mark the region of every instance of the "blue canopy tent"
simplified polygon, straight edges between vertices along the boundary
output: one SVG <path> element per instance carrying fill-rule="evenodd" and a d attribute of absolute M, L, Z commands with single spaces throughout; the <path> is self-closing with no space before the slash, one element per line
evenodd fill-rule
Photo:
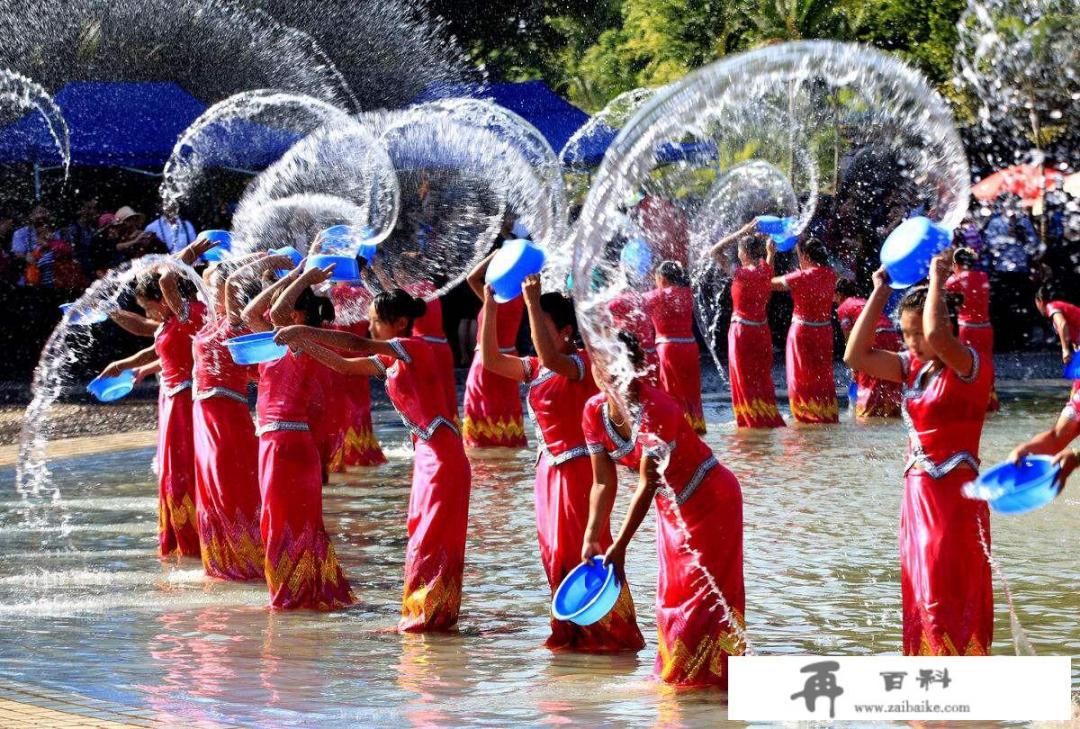
<path fill-rule="evenodd" d="M 208 107 L 174 82 L 124 82 L 80 81 L 66 84 L 53 96 L 70 130 L 71 166 L 119 168 L 150 175 L 158 175 L 171 154 L 178 138 Z M 199 146 L 207 165 L 247 172 L 265 167 L 278 158 L 297 141 L 300 135 L 242 120 L 230 121 L 209 127 L 204 132 L 212 143 Z M 0 164 L 29 163 L 34 166 L 36 192 L 40 189 L 39 171 L 60 168 L 61 156 L 43 118 L 34 111 L 15 122 L 0 129 Z"/>
<path fill-rule="evenodd" d="M 589 119 L 588 115 L 558 95 L 541 80 L 516 83 L 501 83 L 484 86 L 476 85 L 452 85 L 429 89 L 415 99 L 416 103 L 451 97 L 469 97 L 489 100 L 517 114 L 533 125 L 545 138 L 557 154 L 576 130 Z"/>

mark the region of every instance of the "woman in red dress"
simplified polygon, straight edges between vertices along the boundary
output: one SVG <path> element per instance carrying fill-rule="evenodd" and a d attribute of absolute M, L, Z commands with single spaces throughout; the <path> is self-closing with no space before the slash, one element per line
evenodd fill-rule
<path fill-rule="evenodd" d="M 855 371 L 853 375 L 857 394 L 855 409 L 856 418 L 885 417 L 890 418 L 899 417 L 901 409 L 901 383 L 871 377 L 863 372 Z M 866 303 L 866 299 L 855 296 L 855 286 L 849 279 L 840 279 L 837 283 L 837 317 L 846 343 L 853 328 Z M 883 314 L 876 323 L 873 347 L 886 351 L 899 352 L 903 351 L 903 341 L 894 323 Z"/>
<path fill-rule="evenodd" d="M 793 300 L 794 310 L 786 344 L 786 376 L 791 414 L 801 423 L 837 423 L 839 415 L 833 371 L 833 344 L 832 309 L 837 276 L 828 263 L 828 254 L 820 240 L 810 238 L 799 243 L 797 247 L 800 270 L 772 279 L 772 290 L 777 291 L 789 290 Z"/>
<path fill-rule="evenodd" d="M 702 404 L 700 351 L 693 332 L 693 294 L 689 285 L 689 279 L 682 265 L 674 261 L 663 261 L 655 273 L 656 289 L 645 294 L 645 307 L 656 333 L 656 342 L 659 365 L 659 383 L 661 388 L 684 405 L 686 416 L 697 434 L 705 434 L 706 428 Z"/>
<path fill-rule="evenodd" d="M 190 281 L 179 277 L 174 269 L 164 266 L 160 270 L 139 276 L 135 290 L 135 300 L 150 319 L 162 322 L 154 334 L 154 345 L 128 358 L 111 364 L 102 373 L 112 377 L 123 370 L 151 365 L 156 358 L 160 367 L 157 460 L 159 487 L 159 552 L 161 556 L 179 556 L 200 557 L 195 476 L 195 452 L 191 387 L 194 364 L 192 342 L 205 321 L 206 306 L 196 299 L 196 289 Z"/>
<path fill-rule="evenodd" d="M 721 268 L 730 273 L 729 258 L 724 249 L 736 241 L 739 264 L 732 277 L 731 288 L 733 311 L 728 333 L 728 361 L 733 410 L 739 428 L 763 428 L 784 427 L 785 423 L 776 405 L 775 387 L 772 377 L 773 355 L 772 337 L 768 321 L 767 306 L 772 290 L 774 244 L 765 235 L 753 233 L 756 220 L 718 242 L 709 253 Z"/>
<path fill-rule="evenodd" d="M 977 258 L 975 253 L 969 248 L 958 248 L 954 254 L 953 272 L 946 282 L 946 290 L 951 293 L 960 294 L 963 298 L 959 313 L 960 341 L 972 346 L 979 352 L 984 365 L 993 371 L 993 358 L 994 334 L 989 314 L 990 306 L 990 285 L 987 273 L 975 269 Z M 988 412 L 997 412 L 1000 408 L 1000 403 L 997 396 L 996 389 L 992 388 L 988 405 Z"/>
<path fill-rule="evenodd" d="M 387 461 L 373 427 L 370 378 L 362 376 L 347 376 L 323 367 L 323 385 L 326 391 L 335 393 L 333 407 L 327 409 L 331 422 L 326 423 L 328 441 L 325 446 L 328 472 L 342 473 L 350 466 L 367 467 L 381 465 Z M 367 310 L 373 295 L 362 285 L 337 284 L 330 291 L 335 311 L 335 321 L 330 327 L 365 337 L 369 332 L 369 324 L 366 320 Z"/>
<path fill-rule="evenodd" d="M 735 476 L 721 464 L 685 419 L 681 406 L 668 394 L 640 379 L 632 381 L 628 395 L 634 412 L 633 420 L 623 418 L 611 396 L 600 393 L 586 403 L 583 421 L 585 439 L 591 454 L 594 481 L 589 520 L 582 550 L 583 560 L 603 554 L 606 563 L 614 564 L 625 582 L 625 549 L 647 513 L 652 499 L 657 499 L 657 543 L 658 561 L 657 612 L 658 650 L 654 673 L 663 681 L 680 686 L 727 686 L 727 657 L 744 653 L 743 521 L 741 488 Z M 605 549 L 600 539 L 609 523 L 617 487 L 616 464 L 623 464 L 639 474 L 639 483 L 614 543 Z M 620 331 L 619 338 L 627 348 L 636 367 L 643 366 L 643 354 L 631 335 Z"/>
<path fill-rule="evenodd" d="M 552 594 L 570 571 L 580 563 L 580 551 L 589 515 L 589 501 L 592 485 L 592 472 L 581 424 L 585 402 L 597 392 L 585 350 L 577 346 L 577 326 L 572 302 L 560 293 L 540 294 L 539 276 L 529 276 L 523 284 L 523 295 L 528 313 L 534 345 L 539 356 L 522 358 L 500 353 L 493 318 L 496 305 L 489 287 L 485 292 L 485 325 L 481 331 L 481 358 L 486 369 L 527 385 L 527 403 L 535 422 L 539 449 L 534 487 L 536 524 L 541 557 Z M 612 612 L 593 625 L 583 626 L 550 618 L 551 633 L 545 644 L 549 649 L 597 652 L 641 649 L 645 643 L 636 623 L 636 612 L 626 583 Z M 601 528 L 597 539 L 604 550 L 612 544 L 610 528 Z"/>
<path fill-rule="evenodd" d="M 435 290 L 431 284 L 424 282 L 416 286 L 410 293 L 426 300 L 427 309 L 425 314 L 415 321 L 413 327 L 413 335 L 425 341 L 429 344 L 436 359 L 436 370 L 442 384 L 447 409 L 454 414 L 455 423 L 458 418 L 458 407 L 454 366 L 454 356 L 444 329 L 441 300 L 437 297 L 431 297 Z"/>
<path fill-rule="evenodd" d="M 272 610 L 306 609 L 329 611 L 344 608 L 356 601 L 324 527 L 322 503 L 322 465 L 318 446 L 310 425 L 311 401 L 319 385 L 319 364 L 306 354 L 290 352 L 278 359 L 260 364 L 257 409 L 259 445 L 259 476 L 262 501 L 261 534 L 265 550 L 265 573 Z M 269 317 L 276 326 L 303 323 L 317 327 L 334 318 L 330 300 L 313 295 L 309 286 L 327 279 L 329 271 L 315 268 L 302 273 L 299 267 L 260 293 L 244 310 L 243 319 L 253 332 L 270 330 L 265 314 L 272 304 Z"/>
<path fill-rule="evenodd" d="M 993 627 L 993 597 L 990 564 L 986 555 L 990 542 L 988 505 L 985 501 L 969 499 L 963 494 L 963 486 L 976 478 L 979 465 L 979 447 L 992 375 L 977 349 L 961 341 L 946 302 L 945 282 L 952 262 L 948 252 L 933 259 L 928 286 L 910 290 L 897 306 L 906 349 L 901 353 L 880 350 L 873 347 L 874 330 L 891 293 L 884 268 L 874 274 L 875 289 L 853 329 L 844 358 L 851 367 L 878 378 L 903 384 L 903 417 L 908 429 L 909 445 L 900 518 L 900 551 L 904 655 L 988 655 Z"/>
<path fill-rule="evenodd" d="M 1080 392 L 1074 391 L 1055 423 L 1049 430 L 1038 433 L 1029 440 L 1015 448 L 1009 456 L 1009 460 L 1015 463 L 1030 454 L 1054 455 L 1053 463 L 1061 468 L 1059 479 L 1063 486 L 1067 479 L 1080 463 L 1080 450 L 1069 448 L 1069 444 L 1080 435 Z"/>
<path fill-rule="evenodd" d="M 412 435 L 414 450 L 414 470 L 408 510 L 408 543 L 405 565 L 405 583 L 399 630 L 405 632 L 449 631 L 457 624 L 460 606 L 471 479 L 471 471 L 462 440 L 445 401 L 440 380 L 433 376 L 437 365 L 430 344 L 410 334 L 414 322 L 426 309 L 425 303 L 398 288 L 375 296 L 369 314 L 373 339 L 362 338 L 350 333 L 301 326 L 284 328 L 276 339 L 305 353 L 339 372 L 384 378 L 388 395 Z M 372 355 L 359 358 L 345 358 L 329 348 Z"/>
<path fill-rule="evenodd" d="M 626 331 L 634 335 L 644 355 L 644 369 L 640 374 L 652 385 L 659 386 L 660 363 L 656 341 L 656 333 L 652 320 L 647 311 L 644 296 L 637 291 L 630 289 L 616 296 L 608 305 L 613 325 L 616 329 Z"/>
<path fill-rule="evenodd" d="M 228 339 L 250 333 L 242 319 L 242 309 L 253 281 L 258 282 L 258 272 L 277 266 L 289 266 L 289 259 L 262 256 L 238 268 L 227 280 L 223 266 L 215 264 L 204 273 L 204 279 L 212 292 L 217 319 L 206 324 L 194 338 L 194 398 L 195 478 L 198 497 L 198 527 L 203 563 L 207 576 L 239 581 L 263 578 L 265 556 L 260 532 L 261 500 L 258 473 L 258 440 L 248 406 L 247 391 L 253 368 L 236 364 L 224 344 Z"/>
<path fill-rule="evenodd" d="M 472 447 L 500 447 L 523 448 L 527 445 L 519 386 L 515 381 L 486 370 L 478 357 L 474 356 L 466 382 L 462 431 L 465 444 Z M 500 351 L 509 355 L 516 355 L 516 340 L 525 307 L 521 297 L 497 306 L 496 323 Z M 471 271 L 466 281 L 478 298 L 484 300 L 484 280 L 487 269 L 493 257 L 493 252 Z M 482 310 L 478 324 L 482 329 L 484 315 Z"/>
<path fill-rule="evenodd" d="M 1047 288 L 1043 286 L 1037 290 L 1035 300 L 1036 307 L 1040 314 L 1050 319 L 1059 338 L 1063 363 L 1069 365 L 1075 353 L 1080 347 L 1080 307 L 1065 301 L 1051 297 Z M 1080 380 L 1074 380 L 1072 387 L 1072 393 L 1080 392 Z"/>

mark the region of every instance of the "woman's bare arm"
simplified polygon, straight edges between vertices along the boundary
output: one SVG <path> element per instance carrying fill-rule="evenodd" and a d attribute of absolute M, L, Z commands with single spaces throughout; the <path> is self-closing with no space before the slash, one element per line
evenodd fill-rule
<path fill-rule="evenodd" d="M 887 283 L 887 274 L 882 267 L 873 276 L 875 287 L 872 293 L 854 325 L 848 337 L 844 355 L 844 362 L 853 369 L 879 379 L 897 382 L 903 382 L 903 366 L 900 356 L 896 353 L 874 348 L 873 343 L 875 338 L 877 323 L 882 314 L 890 296 L 890 290 Z"/>

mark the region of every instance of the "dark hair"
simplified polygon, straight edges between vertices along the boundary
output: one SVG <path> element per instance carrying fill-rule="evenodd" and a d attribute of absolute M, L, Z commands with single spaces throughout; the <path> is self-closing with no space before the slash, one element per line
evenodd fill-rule
<path fill-rule="evenodd" d="M 405 318 L 408 322 L 406 330 L 411 330 L 413 322 L 424 315 L 427 310 L 427 305 L 422 299 L 412 296 L 402 289 L 397 288 L 382 292 L 375 296 L 373 304 L 380 319 L 389 322 L 399 318 Z"/>
<path fill-rule="evenodd" d="M 657 267 L 657 273 L 672 284 L 676 286 L 685 287 L 690 285 L 689 278 L 682 264 L 672 260 L 665 260 Z"/>
<path fill-rule="evenodd" d="M 850 279 L 844 278 L 837 279 L 836 288 L 836 293 L 845 298 L 857 296 L 858 292 L 855 282 Z"/>
<path fill-rule="evenodd" d="M 960 247 L 955 251 L 953 260 L 958 265 L 966 269 L 971 269 L 976 265 L 977 261 L 976 253 L 970 247 Z"/>
<path fill-rule="evenodd" d="M 646 364 L 646 360 L 645 355 L 638 340 L 635 335 L 628 331 L 624 330 L 617 331 L 616 337 L 621 344 L 626 348 L 630 362 L 634 369 L 638 371 L 643 370 Z"/>
<path fill-rule="evenodd" d="M 575 337 L 578 333 L 578 328 L 574 305 L 571 299 L 559 292 L 549 292 L 541 295 L 539 301 L 541 310 L 550 316 L 557 329 L 561 329 L 570 326 Z"/>
<path fill-rule="evenodd" d="M 295 311 L 303 315 L 305 324 L 309 326 L 319 326 L 334 319 L 335 315 L 333 305 L 330 299 L 317 295 L 310 287 L 303 290 L 298 297 L 294 306 Z"/>
<path fill-rule="evenodd" d="M 157 272 L 141 274 L 137 280 L 134 293 L 136 297 L 142 298 L 151 301 L 162 301 L 164 297 L 160 286 L 161 274 Z M 185 300 L 189 301 L 196 298 L 198 290 L 196 285 L 184 275 L 177 276 L 177 286 L 180 296 Z"/>
<path fill-rule="evenodd" d="M 1035 298 L 1037 301 L 1048 302 L 1052 300 L 1049 284 L 1043 284 L 1038 287 L 1035 293 Z"/>
<path fill-rule="evenodd" d="M 908 289 L 897 304 L 895 317 L 897 321 L 905 311 L 922 312 L 925 308 L 929 290 L 928 286 L 922 285 Z M 946 307 L 954 334 L 959 332 L 958 314 L 963 302 L 963 294 L 953 293 L 945 293 L 945 300 Z"/>
<path fill-rule="evenodd" d="M 759 260 L 766 257 L 768 239 L 764 234 L 758 233 L 751 233 L 741 237 L 738 241 L 738 250 L 753 260 Z"/>
<path fill-rule="evenodd" d="M 824 243 L 819 239 L 814 237 L 811 237 L 799 242 L 798 245 L 800 252 L 813 263 L 821 266 L 825 266 L 829 264 L 829 255 Z"/>

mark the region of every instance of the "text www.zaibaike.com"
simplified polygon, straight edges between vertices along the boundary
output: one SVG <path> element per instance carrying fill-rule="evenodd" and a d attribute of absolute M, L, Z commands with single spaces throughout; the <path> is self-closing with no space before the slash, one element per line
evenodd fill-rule
<path fill-rule="evenodd" d="M 858 704 L 854 705 L 856 713 L 877 714 L 938 713 L 950 713 L 957 714 L 970 713 L 970 706 L 965 704 L 949 705 L 936 704 L 928 701 L 914 702 L 905 701 L 899 703 L 891 704 Z"/>

